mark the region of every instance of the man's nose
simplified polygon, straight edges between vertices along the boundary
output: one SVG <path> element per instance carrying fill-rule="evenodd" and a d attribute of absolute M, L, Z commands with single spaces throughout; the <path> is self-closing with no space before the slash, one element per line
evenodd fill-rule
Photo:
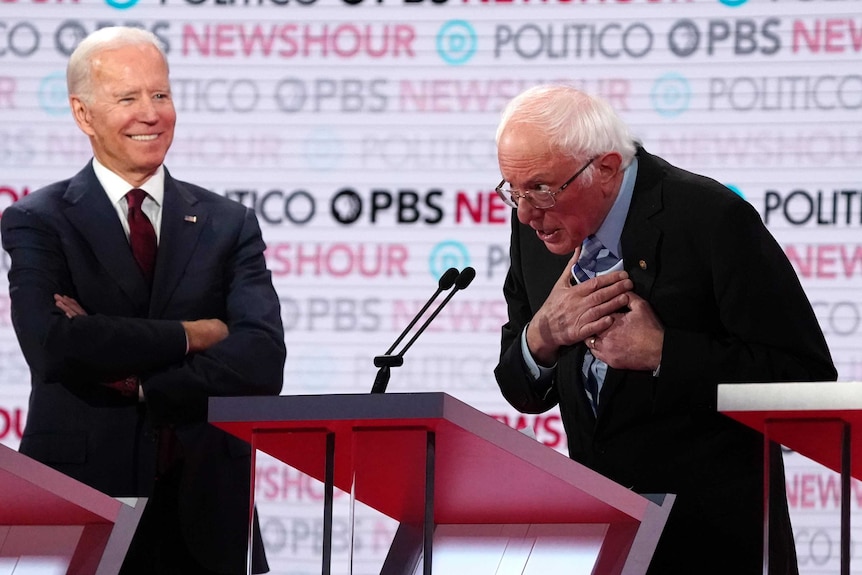
<path fill-rule="evenodd" d="M 142 98 L 139 103 L 138 110 L 138 115 L 141 121 L 152 123 L 157 121 L 159 116 L 158 115 L 156 104 L 151 98 Z"/>
<path fill-rule="evenodd" d="M 538 216 L 537 212 L 542 211 L 533 206 L 526 198 L 520 198 L 518 202 L 517 211 L 517 216 L 520 222 L 527 225 L 530 221 Z"/>

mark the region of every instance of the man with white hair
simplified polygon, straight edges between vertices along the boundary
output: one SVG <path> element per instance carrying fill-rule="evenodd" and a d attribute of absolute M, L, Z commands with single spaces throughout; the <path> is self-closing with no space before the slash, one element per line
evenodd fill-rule
<path fill-rule="evenodd" d="M 505 110 L 497 132 L 498 159 L 503 178 L 496 191 L 513 210 L 509 270 L 504 285 L 509 317 L 502 331 L 501 358 L 494 372 L 502 393 L 515 409 L 535 414 L 559 405 L 571 457 L 639 493 L 675 493 L 676 500 L 648 571 L 649 575 L 750 575 L 763 573 L 763 436 L 715 411 L 718 383 L 835 380 L 836 373 L 820 327 L 790 263 L 749 203 L 717 182 L 670 165 L 634 142 L 626 126 L 606 102 L 567 86 L 537 86 L 516 97 Z M 773 574 L 797 574 L 796 556 L 784 488 L 783 468 L 780 463 L 771 473 L 769 568 Z"/>
<path fill-rule="evenodd" d="M 98 30 L 82 41 L 71 57 L 67 72 L 70 106 L 77 125 L 90 139 L 94 158 L 76 176 L 38 190 L 5 210 L 1 221 L 3 246 L 11 256 L 9 279 L 13 324 L 31 372 L 32 390 L 20 451 L 112 496 L 145 496 L 149 499 L 121 574 L 245 574 L 249 536 L 250 450 L 248 444 L 207 423 L 207 404 L 209 396 L 276 395 L 281 391 L 285 353 L 279 303 L 263 254 L 265 246 L 253 211 L 197 186 L 174 179 L 162 165 L 173 138 L 176 115 L 171 97 L 167 60 L 157 37 L 141 29 L 118 27 Z M 268 570 L 255 520 L 253 573 Z"/>

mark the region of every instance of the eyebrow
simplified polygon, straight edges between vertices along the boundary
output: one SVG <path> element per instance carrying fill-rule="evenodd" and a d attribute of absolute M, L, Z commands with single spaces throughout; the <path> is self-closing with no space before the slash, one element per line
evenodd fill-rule
<path fill-rule="evenodd" d="M 518 189 L 526 189 L 526 190 L 538 188 L 541 185 L 547 185 L 547 178 L 533 177 L 527 181 L 527 185 L 516 188 Z M 511 182 L 504 178 L 504 182 L 507 183 L 510 187 L 514 187 Z"/>

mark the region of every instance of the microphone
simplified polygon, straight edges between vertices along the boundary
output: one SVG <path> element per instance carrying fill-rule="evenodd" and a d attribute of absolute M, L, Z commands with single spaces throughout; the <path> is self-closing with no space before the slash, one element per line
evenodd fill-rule
<path fill-rule="evenodd" d="M 374 357 L 374 365 L 379 368 L 378 372 L 370 393 L 384 393 L 388 384 L 391 373 L 391 367 L 403 366 L 403 356 L 421 334 L 436 317 L 442 309 L 452 298 L 457 291 L 465 289 L 476 276 L 475 268 L 467 267 L 459 273 L 456 268 L 449 268 L 438 281 L 438 288 L 432 296 L 415 316 L 384 355 Z M 454 289 L 443 300 L 404 346 L 398 354 L 392 355 L 393 351 L 441 292 L 448 290 L 454 285 Z"/>
<path fill-rule="evenodd" d="M 438 288 L 406 327 L 395 341 L 385 353 L 388 356 L 395 348 L 412 328 L 423 314 L 427 311 L 431 304 L 438 296 L 442 292 L 450 289 L 455 283 L 460 274 L 456 268 L 451 267 L 438 279 Z M 375 364 L 378 368 L 377 361 L 375 358 Z"/>

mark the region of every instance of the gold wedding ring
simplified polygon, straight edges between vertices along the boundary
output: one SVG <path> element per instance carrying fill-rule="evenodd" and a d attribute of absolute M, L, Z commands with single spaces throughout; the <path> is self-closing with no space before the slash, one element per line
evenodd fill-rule
<path fill-rule="evenodd" d="M 594 336 L 589 339 L 589 346 L 590 348 L 594 348 L 596 340 L 596 337 Z"/>

